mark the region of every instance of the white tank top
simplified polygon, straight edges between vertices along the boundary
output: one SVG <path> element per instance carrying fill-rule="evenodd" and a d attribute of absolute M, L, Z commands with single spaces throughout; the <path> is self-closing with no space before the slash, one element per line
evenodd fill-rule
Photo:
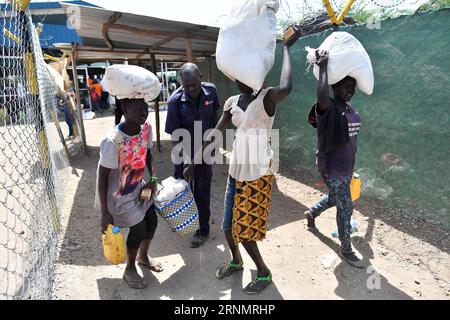
<path fill-rule="evenodd" d="M 224 106 L 224 111 L 230 110 L 232 117 L 232 123 L 237 127 L 229 169 L 229 174 L 238 181 L 252 181 L 264 175 L 272 173 L 271 167 L 273 163 L 273 151 L 270 144 L 271 132 L 274 120 L 274 116 L 270 117 L 265 110 L 263 102 L 265 96 L 271 88 L 266 88 L 261 91 L 255 100 L 250 103 L 245 111 L 238 106 L 239 95 L 233 96 L 228 99 Z"/>

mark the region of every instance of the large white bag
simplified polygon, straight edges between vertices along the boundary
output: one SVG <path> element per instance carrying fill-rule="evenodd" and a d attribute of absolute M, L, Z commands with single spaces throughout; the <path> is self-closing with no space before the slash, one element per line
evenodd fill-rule
<path fill-rule="evenodd" d="M 274 64 L 276 44 L 276 21 L 275 14 L 279 7 L 279 0 L 235 0 L 231 8 L 230 13 L 223 25 L 220 29 L 216 49 L 216 61 L 218 69 L 222 71 L 227 77 L 234 81 L 236 79 L 255 90 L 261 89 L 267 75 Z"/>
<path fill-rule="evenodd" d="M 329 54 L 328 63 L 328 83 L 332 85 L 340 81 L 347 76 L 353 77 L 356 81 L 359 89 L 366 94 L 371 95 L 373 91 L 374 83 L 374 78 L 372 66 L 370 58 L 363 46 L 355 37 L 348 33 L 340 31 L 341 32 L 334 32 L 328 36 L 317 50 L 326 50 Z M 314 63 L 316 59 L 315 53 L 316 49 L 306 47 L 307 53 L 307 59 L 309 63 Z M 315 63 L 313 71 L 316 79 L 319 79 L 319 68 Z"/>
<path fill-rule="evenodd" d="M 105 75 L 101 83 L 104 91 L 106 91 L 120 99 L 145 99 L 146 102 L 149 102 L 156 98 L 160 93 L 161 85 L 158 78 L 153 73 L 146 69 L 138 66 L 132 65 L 116 64 L 118 65 L 113 65 L 106 68 Z"/>

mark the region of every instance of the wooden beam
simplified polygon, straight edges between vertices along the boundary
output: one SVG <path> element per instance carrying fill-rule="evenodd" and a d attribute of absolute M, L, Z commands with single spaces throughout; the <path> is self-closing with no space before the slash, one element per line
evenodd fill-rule
<path fill-rule="evenodd" d="M 103 24 L 102 30 L 102 34 L 103 38 L 107 45 L 110 50 L 113 50 L 113 46 L 108 34 L 108 28 L 106 24 Z"/>
<path fill-rule="evenodd" d="M 215 42 L 217 41 L 217 36 L 199 35 L 193 35 L 186 32 L 181 32 L 183 33 L 178 32 L 158 30 L 151 30 L 143 29 L 125 25 L 119 24 L 113 23 L 115 24 L 106 23 L 109 29 L 114 29 L 128 31 L 137 34 L 145 36 L 157 36 L 172 37 L 179 38 L 186 37 L 190 37 L 195 40 L 199 40 Z"/>
<path fill-rule="evenodd" d="M 71 54 L 73 78 L 73 81 L 76 94 L 76 102 L 77 112 L 79 120 L 81 135 L 82 143 L 84 152 L 87 156 L 88 152 L 86 141 L 86 138 L 83 119 L 81 107 L 81 100 L 78 82 L 77 65 L 77 58 L 76 60 L 77 52 L 77 44 L 73 43 L 72 43 L 72 50 Z"/>
<path fill-rule="evenodd" d="M 185 38 L 186 50 L 187 61 L 189 62 L 193 62 L 193 56 L 192 47 L 191 38 Z"/>
<path fill-rule="evenodd" d="M 94 63 L 95 62 L 104 62 L 107 60 L 111 62 L 119 62 L 121 63 L 125 61 L 134 62 L 132 63 L 139 61 L 149 61 L 147 56 L 143 58 L 138 59 L 132 58 L 80 58 L 79 61 L 85 63 L 90 62 Z M 176 59 L 165 59 L 161 61 L 163 62 L 174 63 L 180 62 L 185 64 L 186 60 Z"/>
<path fill-rule="evenodd" d="M 160 132 L 160 124 L 159 105 L 159 99 L 158 97 L 155 101 L 155 116 L 156 128 L 157 144 L 157 148 L 158 152 L 161 152 Z M 155 54 L 150 54 L 151 61 L 152 65 L 152 70 L 155 75 L 156 75 L 157 71 L 156 70 L 156 61 Z"/>
<path fill-rule="evenodd" d="M 123 15 L 119 12 L 114 12 L 110 17 L 108 20 L 108 22 L 103 24 L 102 31 L 102 35 L 106 43 L 110 50 L 113 50 L 114 48 L 112 43 L 109 37 L 108 31 L 109 29 L 109 25 L 113 24 Z"/>
<path fill-rule="evenodd" d="M 85 47 L 78 47 L 78 52 L 82 52 L 84 51 L 88 52 L 111 53 L 119 53 L 142 54 L 147 54 L 168 55 L 172 55 L 176 56 L 185 54 L 185 50 L 181 51 L 166 51 L 154 50 L 150 51 L 146 50 L 119 49 L 114 49 L 116 50 L 112 51 L 107 48 Z M 205 52 L 193 51 L 193 55 L 198 56 L 209 56 L 215 53 L 216 52 Z"/>
<path fill-rule="evenodd" d="M 155 49 L 161 46 L 162 45 L 167 43 L 177 38 L 183 37 L 186 34 L 193 35 L 194 32 L 207 28 L 207 26 L 195 26 L 195 27 L 184 30 L 183 32 L 179 32 L 172 35 L 156 43 L 149 47 L 149 49 L 150 51 Z"/>
<path fill-rule="evenodd" d="M 136 59 L 140 59 L 144 57 L 146 54 L 147 53 L 141 53 L 137 55 L 136 58 Z"/>

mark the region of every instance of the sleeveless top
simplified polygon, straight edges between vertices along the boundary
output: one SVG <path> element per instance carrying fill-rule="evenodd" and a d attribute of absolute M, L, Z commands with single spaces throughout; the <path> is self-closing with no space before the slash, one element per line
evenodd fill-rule
<path fill-rule="evenodd" d="M 245 111 L 238 106 L 239 95 L 233 96 L 228 99 L 224 106 L 224 111 L 230 110 L 232 117 L 232 123 L 237 127 L 229 169 L 229 175 L 238 181 L 252 181 L 268 174 L 272 174 L 273 160 L 273 151 L 271 147 L 271 131 L 274 120 L 274 116 L 269 116 L 265 110 L 263 102 L 265 96 L 271 88 L 262 89 L 257 98 L 250 103 Z"/>

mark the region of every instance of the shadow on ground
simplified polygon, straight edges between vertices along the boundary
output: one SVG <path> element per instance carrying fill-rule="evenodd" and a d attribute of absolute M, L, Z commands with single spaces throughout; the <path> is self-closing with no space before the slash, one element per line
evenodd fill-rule
<path fill-rule="evenodd" d="M 339 264 L 334 267 L 334 271 L 338 284 L 334 292 L 338 296 L 344 299 L 357 300 L 363 300 L 367 299 L 374 300 L 383 300 L 387 299 L 394 300 L 412 300 L 413 298 L 394 286 L 390 284 L 388 280 L 372 266 L 370 260 L 374 258 L 374 253 L 370 245 L 373 231 L 373 222 L 369 222 L 368 228 L 365 237 L 355 236 L 351 238 L 353 248 L 361 254 L 365 269 L 356 269 L 350 266 L 345 262 L 339 259 Z M 337 254 L 341 247 L 333 240 L 320 232 L 313 233 L 320 241 L 326 245 Z"/>
<path fill-rule="evenodd" d="M 358 211 L 372 222 L 376 220 L 380 220 L 384 223 L 398 230 L 430 244 L 434 246 L 443 252 L 450 253 L 450 239 L 448 236 L 449 231 L 442 226 L 433 224 L 422 218 L 406 214 L 405 209 L 400 209 L 391 207 L 386 203 L 382 201 L 362 196 L 358 201 L 354 203 L 354 209 Z M 281 168 L 281 174 L 289 178 L 316 189 L 323 193 L 328 192 L 318 173 L 314 176 L 307 173 L 300 174 L 288 168 Z"/>

